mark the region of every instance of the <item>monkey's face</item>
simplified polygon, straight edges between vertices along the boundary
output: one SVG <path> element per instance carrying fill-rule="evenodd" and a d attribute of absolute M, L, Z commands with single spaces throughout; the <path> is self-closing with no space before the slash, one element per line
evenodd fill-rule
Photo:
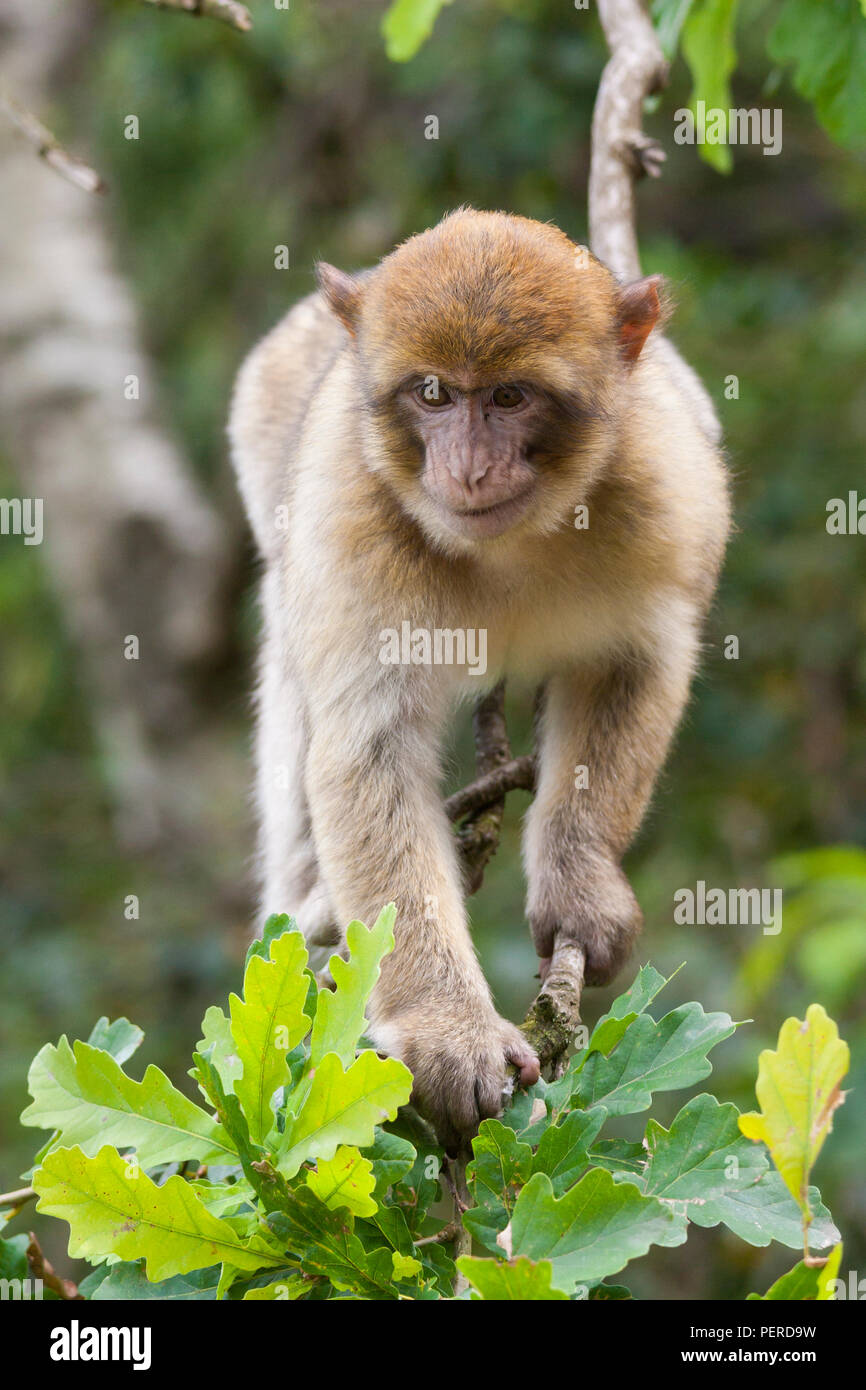
<path fill-rule="evenodd" d="M 422 508 L 426 521 L 470 540 L 496 537 L 518 523 L 533 508 L 540 476 L 535 461 L 535 440 L 544 411 L 538 393 L 528 383 L 504 382 L 477 388 L 464 379 L 462 384 L 430 374 L 402 386 L 393 405 L 393 424 L 417 457 L 417 500 L 433 504 Z"/>
<path fill-rule="evenodd" d="M 352 335 L 365 406 L 369 465 L 385 477 L 403 505 L 435 543 L 464 549 L 527 530 L 549 534 L 570 518 L 615 448 L 622 386 L 660 310 L 654 281 L 621 291 L 609 271 L 557 229 L 518 217 L 462 210 L 397 249 L 366 277 L 355 278 L 321 265 L 318 279 L 328 302 Z"/>

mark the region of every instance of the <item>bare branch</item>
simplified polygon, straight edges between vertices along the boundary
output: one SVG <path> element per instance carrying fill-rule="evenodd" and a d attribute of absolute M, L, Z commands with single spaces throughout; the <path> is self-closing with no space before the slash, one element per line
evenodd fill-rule
<path fill-rule="evenodd" d="M 0 1208 L 11 1207 L 19 1208 L 36 1196 L 35 1189 L 28 1187 L 0 1194 Z"/>
<path fill-rule="evenodd" d="M 592 148 L 589 185 L 589 237 L 592 250 L 623 281 L 639 278 L 641 271 L 635 223 L 634 181 L 643 171 L 657 177 L 665 152 L 642 132 L 643 104 L 645 98 L 665 85 L 669 71 L 642 0 L 598 0 L 598 11 L 611 56 L 603 72 L 595 104 L 592 126 Z"/>
<path fill-rule="evenodd" d="M 498 847 L 504 810 L 504 788 L 494 800 L 482 801 L 456 833 L 463 865 L 465 890 L 468 896 L 477 891 L 483 879 L 484 868 Z M 500 681 L 488 695 L 479 700 L 473 715 L 473 727 L 476 751 L 476 766 L 480 779 L 485 779 L 512 761 L 504 714 L 504 681 Z M 477 782 L 456 795 L 451 801 L 473 801 Z"/>
<path fill-rule="evenodd" d="M 50 1289 L 62 1300 L 83 1300 L 83 1296 L 79 1291 L 77 1285 L 71 1280 L 58 1276 L 50 1262 L 45 1256 L 34 1233 L 29 1231 L 29 1243 L 26 1253 L 29 1268 L 34 1278 L 40 1279 L 46 1287 Z"/>
<path fill-rule="evenodd" d="M 213 18 L 224 22 L 243 33 L 252 29 L 252 18 L 247 8 L 235 0 L 143 0 L 143 3 L 148 3 L 160 8 L 179 10 L 193 15 Z"/>
<path fill-rule="evenodd" d="M 561 938 L 556 940 L 548 972 L 542 986 L 521 1027 L 537 1053 L 542 1069 L 558 1075 L 564 1064 L 566 1052 L 572 1043 L 580 1023 L 580 1004 L 584 980 L 585 960 L 583 948 L 573 942 Z"/>
<path fill-rule="evenodd" d="M 34 115 L 22 107 L 5 93 L 0 92 L 0 111 L 24 136 L 35 148 L 40 158 L 69 182 L 88 193 L 105 192 L 106 184 L 94 170 L 67 152 L 48 128 Z"/>
<path fill-rule="evenodd" d="M 533 792 L 535 788 L 536 766 L 534 756 L 528 755 L 511 759 L 468 785 L 445 802 L 445 811 L 449 819 L 456 822 L 487 808 L 500 800 L 508 791 L 518 789 Z"/>

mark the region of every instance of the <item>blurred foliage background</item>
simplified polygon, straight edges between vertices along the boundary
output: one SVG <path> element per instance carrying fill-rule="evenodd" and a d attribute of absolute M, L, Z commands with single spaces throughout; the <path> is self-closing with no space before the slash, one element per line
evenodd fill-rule
<path fill-rule="evenodd" d="M 147 1030 L 146 1054 L 177 1082 L 206 1004 L 236 985 L 253 903 L 249 693 L 257 624 L 253 563 L 226 457 L 224 423 L 233 376 L 246 350 L 312 283 L 312 261 L 321 256 L 349 269 L 372 261 L 461 202 L 549 219 L 583 240 L 591 107 L 606 51 L 595 18 L 557 0 L 457 3 L 443 11 L 431 41 L 405 66 L 385 58 L 379 3 L 293 1 L 288 11 L 252 0 L 255 28 L 247 35 L 134 3 L 98 3 L 56 85 L 57 123 L 110 180 L 105 206 L 120 267 L 134 287 L 165 414 L 238 539 L 239 564 L 226 607 L 227 649 L 199 690 L 206 802 L 197 830 L 136 854 L 118 840 L 76 653 L 37 549 L 0 545 L 0 604 L 3 614 L 0 895 L 6 981 L 0 1023 L 1 1187 L 14 1187 L 31 1158 L 33 1135 L 16 1130 L 30 1058 L 47 1038 L 86 1035 L 99 1014 L 126 1014 Z M 648 920 L 639 955 L 667 972 L 688 962 L 664 996 L 666 1008 L 691 998 L 749 1020 L 716 1055 L 713 1093 L 750 1108 L 759 1048 L 774 1044 L 780 1021 L 818 999 L 833 1013 L 853 1051 L 852 1095 L 839 1114 L 815 1176 L 846 1241 L 845 1270 L 866 1261 L 866 1014 L 866 720 L 866 540 L 826 533 L 826 505 L 862 480 L 866 409 L 866 161 L 833 145 L 764 54 L 760 5 L 754 26 L 740 26 L 736 105 L 782 107 L 785 145 L 778 158 L 740 147 L 726 179 L 672 140 L 672 113 L 689 95 L 682 63 L 647 127 L 669 151 L 664 179 L 641 188 L 639 203 L 644 270 L 668 275 L 678 307 L 670 333 L 708 385 L 724 423 L 734 481 L 736 528 L 720 593 L 706 630 L 704 662 L 682 732 L 628 866 Z M 518 832 L 526 797 L 512 794 L 503 844 L 471 909 L 476 939 L 502 1011 L 518 1019 L 534 992 L 534 958 L 523 916 Z M 628 1281 L 644 1296 L 737 1298 L 766 1285 L 793 1260 L 787 1249 L 752 1250 L 722 1231 L 693 1231 L 687 1248 L 652 1251 Z M 674 926 L 673 893 L 702 879 L 709 885 L 785 888 L 783 931 L 774 938 L 753 927 Z M 467 719 L 460 720 L 448 758 L 449 788 L 472 769 Z M 528 747 L 529 702 L 512 692 L 509 714 L 515 748 Z M 40 1224 L 49 1252 L 67 1268 L 58 1232 Z M 611 992 L 587 992 L 587 1020 L 603 1010 Z M 16 495 L 16 483 L 0 456 L 0 493 Z M 126 114 L 139 115 L 140 139 L 123 138 Z M 140 896 L 140 920 L 125 920 L 126 895 Z M 273 268 L 277 244 L 289 246 L 290 269 Z M 439 116 L 439 140 L 423 138 L 427 115 Z M 739 399 L 724 399 L 725 377 L 739 378 Z M 724 658 L 725 637 L 739 637 L 739 659 Z M 11 1229 L 34 1222 L 31 1208 Z"/>

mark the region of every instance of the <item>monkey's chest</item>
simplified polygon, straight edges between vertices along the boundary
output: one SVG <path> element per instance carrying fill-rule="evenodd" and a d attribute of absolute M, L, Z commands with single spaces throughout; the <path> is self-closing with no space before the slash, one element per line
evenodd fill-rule
<path fill-rule="evenodd" d="M 493 682 L 503 676 L 533 682 L 541 681 L 555 671 L 577 663 L 597 660 L 621 641 L 626 618 L 618 604 L 595 595 L 564 593 L 551 586 L 543 593 L 535 592 L 512 596 L 507 603 L 493 599 L 471 603 L 452 615 L 457 628 L 464 630 L 466 650 L 483 655 L 483 673 L 479 664 L 454 668 L 454 675 L 463 690 L 477 689 L 480 673 Z"/>

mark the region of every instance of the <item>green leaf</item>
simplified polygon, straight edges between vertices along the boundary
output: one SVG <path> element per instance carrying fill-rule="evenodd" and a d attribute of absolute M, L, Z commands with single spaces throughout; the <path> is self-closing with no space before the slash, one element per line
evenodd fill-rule
<path fill-rule="evenodd" d="M 344 1212 L 329 1211 L 305 1185 L 292 1191 L 285 1210 L 269 1215 L 268 1224 L 281 1241 L 297 1258 L 305 1274 L 327 1278 L 336 1289 L 375 1299 L 393 1299 L 399 1296 L 393 1287 L 391 1252 L 383 1246 L 377 1251 L 367 1251 L 353 1230 L 352 1217 Z"/>
<path fill-rule="evenodd" d="M 614 1173 L 630 1172 L 639 1175 L 643 1174 L 647 1156 L 646 1151 L 641 1142 L 633 1142 L 620 1138 L 597 1139 L 590 1151 L 590 1158 L 593 1166 L 601 1166 Z"/>
<path fill-rule="evenodd" d="M 697 104 L 704 101 L 706 110 L 719 109 L 725 113 L 724 131 L 727 135 L 728 121 L 727 115 L 733 104 L 730 79 L 737 62 L 734 38 L 738 0 L 696 0 L 685 22 L 682 32 L 682 50 L 691 72 L 693 83 L 690 106 L 696 117 L 696 131 L 700 156 L 719 172 L 729 173 L 733 162 L 728 143 L 711 144 L 704 141 L 704 133 L 697 119 Z"/>
<path fill-rule="evenodd" d="M 620 1040 L 636 1017 L 644 1012 L 655 997 L 674 976 L 666 978 L 648 964 L 640 969 L 634 981 L 627 991 L 614 1000 L 609 1011 L 598 1020 L 591 1035 L 582 1060 L 592 1052 L 597 1051 L 608 1054 Z"/>
<path fill-rule="evenodd" d="M 87 1041 L 90 1046 L 110 1053 L 121 1066 L 134 1053 L 143 1041 L 145 1036 L 143 1031 L 124 1017 L 119 1018 L 110 1023 L 106 1016 L 102 1016 L 94 1026 Z"/>
<path fill-rule="evenodd" d="M 103 1266 L 85 1279 L 78 1287 L 89 1301 L 135 1301 L 150 1300 L 190 1302 L 215 1300 L 220 1274 L 220 1265 L 215 1265 L 154 1283 L 147 1279 L 142 1261 L 115 1264 L 107 1268 Z"/>
<path fill-rule="evenodd" d="M 472 1300 L 497 1301 L 543 1301 L 569 1300 L 566 1293 L 551 1286 L 553 1266 L 549 1260 L 536 1262 L 524 1257 L 505 1262 L 462 1255 L 457 1261 L 458 1268 L 476 1291 Z"/>
<path fill-rule="evenodd" d="M 675 56 L 681 30 L 691 8 L 693 0 L 651 0 L 650 11 L 653 24 L 665 58 L 670 64 Z"/>
<path fill-rule="evenodd" d="M 253 940 L 248 947 L 245 959 L 244 968 L 245 973 L 252 956 L 258 956 L 268 961 L 270 957 L 272 943 L 285 933 L 299 931 L 296 920 L 286 913 L 269 915 L 265 923 L 261 937 Z"/>
<path fill-rule="evenodd" d="M 325 1056 L 313 1074 L 309 1091 L 298 1114 L 287 1116 L 286 1129 L 274 1147 L 277 1166 L 284 1177 L 291 1178 L 307 1159 L 332 1159 L 340 1144 L 351 1144 L 361 1148 L 373 1143 L 375 1126 L 386 1118 L 394 1118 L 399 1107 L 408 1103 L 412 1085 L 411 1074 L 401 1061 L 393 1058 L 381 1059 L 372 1051 L 364 1051 L 345 1072 L 338 1056 L 332 1053 Z"/>
<path fill-rule="evenodd" d="M 866 136 L 866 13 L 856 0 L 786 0 L 768 37 L 768 51 L 775 62 L 793 65 L 793 83 L 798 92 L 813 104 L 819 121 L 833 138 L 845 145 L 861 146 Z"/>
<path fill-rule="evenodd" d="M 392 1185 L 397 1182 L 411 1170 L 416 1160 L 417 1154 L 415 1147 L 407 1140 L 400 1136 L 377 1128 L 373 1144 L 364 1150 L 364 1156 L 371 1160 L 373 1173 L 375 1180 L 375 1193 L 377 1197 L 383 1196 Z"/>
<path fill-rule="evenodd" d="M 290 1276 L 284 1276 L 274 1282 L 258 1287 L 248 1289 L 243 1296 L 243 1301 L 293 1301 L 310 1293 L 311 1284 L 300 1275 L 294 1274 Z"/>
<path fill-rule="evenodd" d="M 29 1237 L 25 1232 L 11 1237 L 0 1239 L 0 1279 L 7 1280 L 22 1280 L 30 1278 L 30 1272 L 26 1254 L 29 1243 Z"/>
<path fill-rule="evenodd" d="M 550 1177 L 555 1195 L 559 1196 L 577 1180 L 590 1162 L 588 1148 L 597 1135 L 607 1117 L 607 1111 L 602 1107 L 597 1107 L 590 1111 L 573 1111 L 559 1124 L 548 1127 L 542 1137 L 532 1161 L 531 1173 L 544 1172 Z"/>
<path fill-rule="evenodd" d="M 693 1224 L 703 1227 L 714 1227 L 721 1222 L 742 1239 L 754 1246 L 764 1247 L 774 1240 L 792 1248 L 802 1247 L 803 1233 L 801 1213 L 778 1173 L 771 1169 L 756 1183 L 749 1187 L 725 1193 L 688 1207 L 688 1217 Z M 809 1229 L 810 1246 L 818 1248 L 834 1245 L 841 1237 L 822 1202 L 817 1188 L 813 1187 L 808 1190 L 813 1219 Z"/>
<path fill-rule="evenodd" d="M 33 1185 L 40 1197 L 36 1210 L 65 1220 L 70 1224 L 69 1255 L 76 1259 L 113 1254 L 124 1260 L 145 1259 L 147 1278 L 155 1281 L 227 1261 L 239 1269 L 256 1270 L 264 1266 L 281 1264 L 285 1261 L 258 1237 L 244 1244 L 228 1222 L 212 1215 L 184 1180 L 174 1175 L 158 1188 L 143 1171 L 129 1177 L 129 1163 L 107 1145 L 92 1159 L 77 1147 L 52 1150 L 34 1176 Z"/>
<path fill-rule="evenodd" d="M 531 1259 L 552 1259 L 554 1286 L 570 1293 L 579 1281 L 599 1280 L 623 1268 L 631 1259 L 645 1254 L 652 1244 L 675 1246 L 686 1240 L 686 1221 L 655 1197 L 643 1197 L 632 1184 L 617 1184 L 605 1169 L 593 1169 L 561 1198 L 556 1199 L 549 1177 L 538 1172 L 520 1193 L 511 1225 L 511 1256 L 524 1255 Z"/>
<path fill-rule="evenodd" d="M 583 1109 L 601 1103 L 612 1117 L 637 1112 L 650 1107 L 653 1091 L 681 1089 L 705 1078 L 713 1069 L 705 1053 L 735 1030 L 735 1025 L 727 1013 L 705 1013 L 700 1004 L 693 1002 L 681 1006 L 656 1022 L 648 1015 L 641 1015 L 631 1024 L 622 1040 L 608 1058 L 597 1052 L 589 1056 L 578 1075 L 574 1093 L 577 1102 Z"/>
<path fill-rule="evenodd" d="M 230 1020 L 219 1006 L 212 1006 L 207 1009 L 202 1022 L 202 1037 L 197 1044 L 196 1051 L 209 1056 L 219 1074 L 226 1092 L 233 1093 L 236 1082 L 243 1076 L 243 1062 L 238 1054 L 232 1033 Z"/>
<path fill-rule="evenodd" d="M 149 1066 L 141 1083 L 127 1077 L 111 1055 L 77 1040 L 72 1049 L 64 1035 L 56 1046 L 43 1046 L 31 1065 L 27 1083 L 34 1102 L 21 1115 L 22 1124 L 59 1130 L 65 1147 L 78 1146 L 90 1156 L 107 1142 L 119 1148 L 135 1147 L 141 1167 L 193 1159 L 201 1163 L 236 1160 L 226 1132 L 202 1109 L 176 1089 L 158 1068 Z"/>
<path fill-rule="evenodd" d="M 374 1215 L 378 1208 L 372 1196 L 375 1185 L 371 1162 L 360 1154 L 356 1147 L 340 1146 L 331 1160 L 319 1159 L 316 1170 L 308 1173 L 307 1184 L 320 1200 L 330 1209 L 347 1208 L 357 1216 L 366 1217 Z"/>
<path fill-rule="evenodd" d="M 331 957 L 329 965 L 336 989 L 321 992 L 310 1042 L 310 1062 L 315 1067 L 327 1053 L 335 1053 L 346 1066 L 353 1060 L 360 1038 L 366 1027 L 365 1009 L 368 998 L 379 977 L 381 959 L 393 950 L 396 909 L 392 902 L 383 909 L 373 927 L 368 930 L 360 921 L 352 921 L 346 929 L 346 941 L 350 954 L 348 961 L 337 955 Z"/>
<path fill-rule="evenodd" d="M 838 1243 L 834 1248 L 823 1266 L 807 1265 L 803 1260 L 791 1270 L 775 1281 L 766 1294 L 749 1293 L 748 1300 L 775 1301 L 833 1301 L 835 1292 L 831 1285 L 837 1277 L 842 1255 L 842 1244 Z"/>
<path fill-rule="evenodd" d="M 701 1201 L 752 1185 L 769 1169 L 765 1153 L 745 1140 L 738 1127 L 739 1114 L 735 1105 L 721 1104 L 710 1095 L 704 1094 L 691 1099 L 679 1112 L 668 1131 L 654 1120 L 649 1121 L 644 1142 L 647 1158 L 645 1169 L 637 1181 L 642 1191 L 668 1200 Z M 635 1180 L 630 1173 L 622 1176 L 627 1180 Z"/>
<path fill-rule="evenodd" d="M 233 1084 L 243 1110 L 254 1142 L 261 1142 L 269 1132 L 275 1119 L 271 1104 L 274 1092 L 288 1080 L 287 1054 L 305 1037 L 312 1021 L 303 1010 L 309 986 L 306 972 L 307 952 L 303 937 L 299 932 L 287 930 L 271 942 L 268 961 L 259 955 L 251 956 L 245 973 L 243 1001 L 233 994 L 230 998 L 231 1028 L 237 1053 L 243 1068 L 242 1078 Z"/>
<path fill-rule="evenodd" d="M 529 1179 L 532 1169 L 532 1148 L 518 1139 L 513 1130 L 499 1121 L 491 1119 L 483 1121 L 472 1143 L 474 1158 L 467 1166 L 466 1177 L 476 1205 L 463 1214 L 464 1228 L 489 1249 L 498 1252 L 497 1236 L 509 1224 L 520 1188 Z"/>
<path fill-rule="evenodd" d="M 839 1085 L 850 1064 L 849 1046 L 839 1038 L 837 1026 L 820 1004 L 811 1004 L 807 1010 L 805 1022 L 789 1017 L 780 1028 L 777 1050 L 761 1051 L 756 1091 L 762 1111 L 743 1114 L 738 1122 L 743 1133 L 750 1139 L 766 1143 L 778 1171 L 806 1217 L 809 1213 L 807 1190 L 810 1173 L 832 1123 L 833 1112 L 845 1099 Z"/>
<path fill-rule="evenodd" d="M 413 58 L 432 33 L 435 22 L 442 8 L 453 0 L 393 0 L 382 21 L 382 32 L 385 39 L 387 56 L 393 61 L 404 62 Z"/>

